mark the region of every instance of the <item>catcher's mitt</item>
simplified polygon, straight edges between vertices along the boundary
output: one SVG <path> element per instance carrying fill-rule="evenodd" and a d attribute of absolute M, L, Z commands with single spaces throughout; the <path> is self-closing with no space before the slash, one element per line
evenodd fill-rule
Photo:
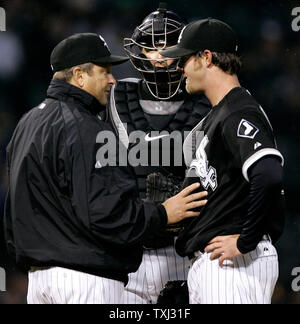
<path fill-rule="evenodd" d="M 172 173 L 168 174 L 167 176 L 161 173 L 157 172 L 158 173 L 152 173 L 148 175 L 146 183 L 146 199 L 152 201 L 158 204 L 164 202 L 169 198 L 175 195 L 181 191 L 182 183 L 182 179 L 173 175 Z M 184 219 L 183 221 L 173 224 L 167 225 L 166 230 L 168 234 L 172 236 L 177 234 L 182 228 L 184 223 Z"/>
<path fill-rule="evenodd" d="M 157 300 L 157 304 L 172 305 L 184 305 L 189 304 L 189 296 L 187 282 L 182 280 L 180 281 L 168 281 L 160 293 Z"/>
<path fill-rule="evenodd" d="M 171 174 L 165 175 L 161 173 L 157 172 L 158 173 L 152 173 L 148 175 L 146 183 L 146 199 L 152 201 L 158 204 L 163 202 L 169 198 L 175 195 L 179 192 L 184 188 L 194 182 L 199 181 L 199 177 L 190 177 L 185 179 L 184 183 L 182 183 L 182 179 Z M 174 237 L 178 236 L 180 231 L 187 225 L 192 221 L 188 218 L 174 224 L 168 224 L 165 228 L 150 236 L 145 240 L 144 245 L 144 249 L 156 249 L 164 247 L 170 245 L 174 245 Z M 198 208 L 193 210 L 200 210 Z M 196 192 L 201 189 L 197 189 Z"/>
<path fill-rule="evenodd" d="M 175 176 L 171 173 L 166 176 L 161 173 L 157 172 L 158 173 L 152 173 L 148 175 L 146 182 L 146 199 L 157 203 L 161 203 L 180 192 L 182 184 L 182 179 Z"/>

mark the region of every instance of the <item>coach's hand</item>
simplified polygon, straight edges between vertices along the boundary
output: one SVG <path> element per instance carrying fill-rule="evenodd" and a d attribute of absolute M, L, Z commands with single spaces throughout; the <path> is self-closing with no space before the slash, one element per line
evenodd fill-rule
<path fill-rule="evenodd" d="M 200 183 L 194 183 L 187 187 L 180 192 L 176 195 L 170 198 L 161 204 L 165 207 L 168 217 L 168 224 L 177 223 L 185 218 L 199 216 L 200 212 L 192 211 L 192 209 L 203 206 L 207 203 L 207 200 L 200 200 L 209 194 L 205 191 L 190 194 L 200 186 Z"/>
<path fill-rule="evenodd" d="M 212 252 L 210 259 L 213 260 L 217 258 L 219 259 L 219 265 L 221 266 L 223 265 L 223 261 L 228 259 L 232 259 L 235 257 L 240 256 L 242 255 L 240 251 L 238 250 L 237 245 L 237 241 L 240 235 L 241 234 L 235 234 L 233 235 L 217 236 L 210 241 L 204 251 L 208 253 Z"/>

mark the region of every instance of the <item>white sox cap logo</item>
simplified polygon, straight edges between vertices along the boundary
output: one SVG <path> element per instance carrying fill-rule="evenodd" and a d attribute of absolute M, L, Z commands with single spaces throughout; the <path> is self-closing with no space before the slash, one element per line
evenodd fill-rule
<path fill-rule="evenodd" d="M 108 47 L 106 48 L 110 51 L 108 46 L 106 42 L 102 36 L 100 34 L 99 37 L 103 42 L 105 47 Z"/>
<path fill-rule="evenodd" d="M 184 26 L 180 33 L 179 37 L 178 38 L 178 42 L 177 43 L 179 44 L 182 38 L 183 32 L 187 26 Z"/>

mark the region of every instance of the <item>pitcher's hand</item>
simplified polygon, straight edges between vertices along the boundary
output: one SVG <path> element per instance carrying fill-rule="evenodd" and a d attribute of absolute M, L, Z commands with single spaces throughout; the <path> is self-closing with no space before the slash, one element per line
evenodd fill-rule
<path fill-rule="evenodd" d="M 233 235 L 217 236 L 210 241 L 204 251 L 208 253 L 212 252 L 211 256 L 210 257 L 211 260 L 218 258 L 219 260 L 219 265 L 221 266 L 223 265 L 223 261 L 227 259 L 232 259 L 237 256 L 241 256 L 243 254 L 238 250 L 237 245 L 237 241 L 240 235 L 241 234 L 237 234 Z"/>

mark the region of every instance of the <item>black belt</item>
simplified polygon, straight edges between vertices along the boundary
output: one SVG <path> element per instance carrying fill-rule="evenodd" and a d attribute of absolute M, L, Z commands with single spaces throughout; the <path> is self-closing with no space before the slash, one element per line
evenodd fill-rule
<path fill-rule="evenodd" d="M 155 237 L 153 240 L 153 238 L 144 244 L 143 247 L 146 250 L 155 250 L 169 246 L 174 246 L 175 241 L 175 237 L 174 236 L 172 237 Z"/>

